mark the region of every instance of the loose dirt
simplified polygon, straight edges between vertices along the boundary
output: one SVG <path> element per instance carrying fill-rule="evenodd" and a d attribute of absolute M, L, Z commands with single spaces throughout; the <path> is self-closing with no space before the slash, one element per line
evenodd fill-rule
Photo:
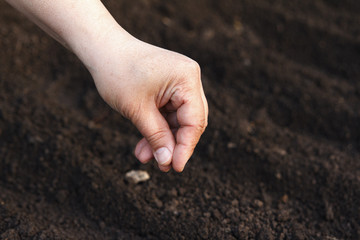
<path fill-rule="evenodd" d="M 360 229 L 360 3 L 355 0 L 288 1 L 284 0 L 164 1 L 157 0 L 125 1 L 103 1 L 116 19 L 131 33 L 142 40 L 183 53 L 198 61 L 202 67 L 203 81 L 210 108 L 209 126 L 184 172 L 163 174 L 154 164 L 140 165 L 132 153 L 139 135 L 131 124 L 109 108 L 100 98 L 89 74 L 78 59 L 5 3 L 0 1 L 0 239 L 360 239 Z M 124 180 L 125 173 L 133 169 L 147 171 L 151 177 L 149 181 L 135 185 Z"/>

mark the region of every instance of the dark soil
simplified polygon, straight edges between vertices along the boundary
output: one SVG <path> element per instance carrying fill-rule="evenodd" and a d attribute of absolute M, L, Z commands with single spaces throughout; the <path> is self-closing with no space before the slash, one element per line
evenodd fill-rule
<path fill-rule="evenodd" d="M 198 61 L 202 67 L 204 85 L 210 108 L 209 126 L 183 173 L 161 173 L 154 164 L 142 165 L 133 157 L 133 149 L 140 136 L 131 124 L 109 108 L 100 98 L 89 74 L 78 59 L 5 3 L 0 1 L 0 239 L 329 239 L 360 239 L 360 2 L 356 0 L 338 1 L 334 0 L 302 1 L 273 0 L 175 1 L 146 0 L 138 1 L 103 1 L 115 17 L 129 32 L 145 41 L 183 53 Z M 134 169 L 148 170 L 151 180 L 138 185 L 129 184 L 124 179 L 125 172 Z"/>

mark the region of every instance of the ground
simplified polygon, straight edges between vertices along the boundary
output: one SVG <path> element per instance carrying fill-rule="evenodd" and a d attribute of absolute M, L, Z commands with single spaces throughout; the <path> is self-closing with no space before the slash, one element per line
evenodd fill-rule
<path fill-rule="evenodd" d="M 360 15 L 360 2 L 355 0 L 337 1 L 333 0 L 303 1 L 270 0 L 176 1 L 144 0 L 139 1 L 107 0 L 105 4 L 117 20 L 133 35 L 143 40 L 187 55 L 199 62 L 202 69 L 202 78 L 210 109 L 209 125 L 194 154 L 183 173 L 161 173 L 153 163 L 142 165 L 134 158 L 133 150 L 140 135 L 130 123 L 108 107 L 99 96 L 90 75 L 77 58 L 4 2 L 0 2 L 0 239 L 300 239 L 360 239 Z M 136 185 L 125 182 L 124 177 L 126 172 L 134 169 L 146 170 L 152 176 L 149 181 Z"/>

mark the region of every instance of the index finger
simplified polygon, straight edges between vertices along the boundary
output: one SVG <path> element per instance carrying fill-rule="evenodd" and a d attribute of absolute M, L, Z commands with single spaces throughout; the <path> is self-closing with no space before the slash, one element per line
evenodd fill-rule
<path fill-rule="evenodd" d="M 199 140 L 207 125 L 207 103 L 203 99 L 200 92 L 199 94 L 192 95 L 190 99 L 185 99 L 182 105 L 178 108 L 177 112 L 177 116 L 178 122 L 180 126 L 177 132 L 176 137 L 176 144 L 174 149 L 173 156 L 172 166 L 174 170 L 180 172 L 184 169 L 185 165 L 191 156 Z"/>

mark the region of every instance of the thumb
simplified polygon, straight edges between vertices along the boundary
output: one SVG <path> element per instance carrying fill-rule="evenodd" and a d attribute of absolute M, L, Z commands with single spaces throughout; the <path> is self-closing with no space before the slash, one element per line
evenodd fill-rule
<path fill-rule="evenodd" d="M 160 112 L 157 107 L 153 105 L 139 111 L 138 116 L 134 119 L 132 121 L 137 128 L 145 138 L 147 143 L 141 145 L 144 145 L 139 147 L 139 143 L 137 148 L 142 148 L 135 150 L 138 152 L 137 156 L 140 156 L 142 151 L 148 151 L 150 146 L 154 157 L 158 163 L 160 168 L 167 169 L 163 167 L 170 166 L 172 158 L 175 145 L 175 141 L 174 137 L 166 120 Z"/>

